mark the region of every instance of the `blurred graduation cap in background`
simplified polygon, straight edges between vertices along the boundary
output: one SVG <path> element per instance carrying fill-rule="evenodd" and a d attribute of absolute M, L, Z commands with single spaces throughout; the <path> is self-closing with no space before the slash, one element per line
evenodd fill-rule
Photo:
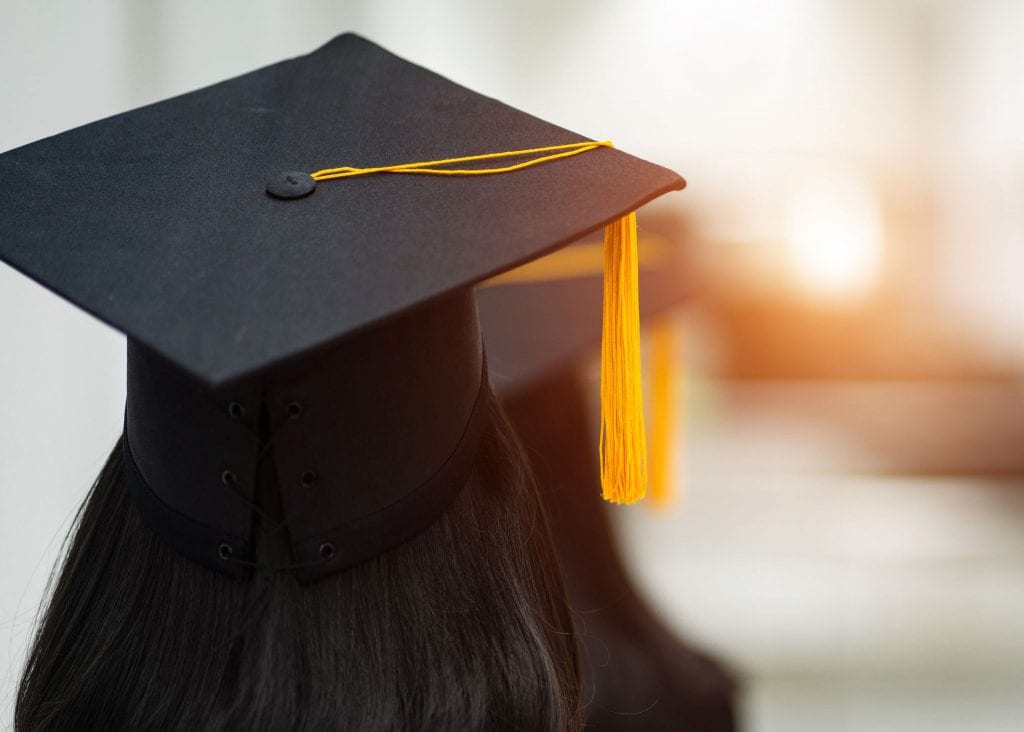
<path fill-rule="evenodd" d="M 182 555 L 238 578 L 251 573 L 253 515 L 273 515 L 287 534 L 293 573 L 311 581 L 388 550 L 434 522 L 468 478 L 488 386 L 472 285 L 605 228 L 607 382 L 602 392 L 610 427 L 603 431 L 605 487 L 617 501 L 643 493 L 636 424 L 639 405 L 634 210 L 685 183 L 677 174 L 513 109 L 408 62 L 355 35 L 343 35 L 313 53 L 70 131 L 0 155 L 0 259 L 127 335 L 129 372 L 124 451 L 128 486 L 145 523 Z"/>
<path fill-rule="evenodd" d="M 690 732 L 730 732 L 735 729 L 735 680 L 722 663 L 677 636 L 660 621 L 632 581 L 599 491 L 592 423 L 581 367 L 600 346 L 602 333 L 602 242 L 587 240 L 492 279 L 479 288 L 478 301 L 492 382 L 522 441 L 538 481 L 576 616 L 583 629 L 580 640 L 588 726 L 610 730 L 684 729 Z M 683 406 L 674 387 L 682 379 L 677 324 L 671 316 L 694 290 L 686 271 L 685 242 L 670 240 L 683 230 L 672 217 L 650 228 L 641 226 L 639 240 L 640 313 L 650 342 L 648 368 L 650 386 L 647 403 L 651 435 L 652 492 L 662 505 L 671 501 L 672 455 L 679 447 L 672 426 Z"/>
<path fill-rule="evenodd" d="M 478 297 L 493 384 L 499 394 L 510 396 L 522 391 L 552 372 L 579 362 L 600 347 L 602 332 L 604 241 L 596 237 L 589 238 L 486 281 L 481 288 Z M 686 299 L 691 287 L 685 270 L 683 252 L 660 228 L 651 228 L 649 218 L 639 224 L 638 247 L 639 296 L 640 318 L 646 326 L 656 323 Z"/>
<path fill-rule="evenodd" d="M 492 385 L 499 396 L 508 402 L 526 394 L 555 374 L 572 371 L 601 349 L 602 339 L 604 288 L 604 242 L 597 238 L 590 238 L 485 281 L 477 293 Z M 639 311 L 647 343 L 645 370 L 651 496 L 655 504 L 663 507 L 673 500 L 673 458 L 682 417 L 682 332 L 671 316 L 693 291 L 694 283 L 687 271 L 688 257 L 680 238 L 686 236 L 685 227 L 678 214 L 664 214 L 644 218 L 638 239 Z"/>

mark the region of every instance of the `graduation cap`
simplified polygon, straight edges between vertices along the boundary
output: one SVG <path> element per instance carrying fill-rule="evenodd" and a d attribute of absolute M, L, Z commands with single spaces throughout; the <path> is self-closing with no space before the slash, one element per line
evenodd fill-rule
<path fill-rule="evenodd" d="M 603 273 L 603 241 L 589 238 L 486 281 L 477 292 L 479 315 L 487 352 L 491 385 L 505 403 L 530 400 L 532 392 L 546 390 L 553 377 L 572 370 L 599 347 L 602 339 Z M 679 224 L 671 218 L 660 222 L 648 219 L 640 229 L 638 241 L 639 303 L 641 324 L 646 326 L 648 349 L 646 412 L 651 426 L 649 445 L 650 494 L 657 506 L 666 506 L 671 500 L 671 459 L 678 406 L 676 383 L 681 343 L 671 313 L 693 293 L 681 242 L 669 240 L 678 236 Z"/>
<path fill-rule="evenodd" d="M 129 336 L 125 448 L 128 487 L 145 522 L 179 553 L 234 576 L 251 571 L 253 513 L 275 510 L 301 579 L 317 579 L 387 550 L 435 521 L 468 477 L 481 425 L 487 380 L 472 285 L 606 227 L 611 304 L 606 313 L 614 338 L 609 439 L 613 468 L 630 478 L 628 419 L 638 408 L 631 386 L 636 291 L 633 210 L 684 183 L 677 174 L 479 95 L 348 33 L 311 53 L 212 86 L 93 123 L 0 155 L 0 259 Z"/>

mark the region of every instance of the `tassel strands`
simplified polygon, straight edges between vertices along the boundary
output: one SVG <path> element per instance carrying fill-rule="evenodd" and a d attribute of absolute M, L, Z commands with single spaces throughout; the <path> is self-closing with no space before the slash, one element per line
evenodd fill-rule
<path fill-rule="evenodd" d="M 641 374 L 638 265 L 636 217 L 634 212 L 606 226 L 605 234 L 604 295 L 601 364 L 601 412 L 599 450 L 603 498 L 614 503 L 633 503 L 645 497 L 647 485 L 647 453 L 643 406 L 643 392 Z"/>

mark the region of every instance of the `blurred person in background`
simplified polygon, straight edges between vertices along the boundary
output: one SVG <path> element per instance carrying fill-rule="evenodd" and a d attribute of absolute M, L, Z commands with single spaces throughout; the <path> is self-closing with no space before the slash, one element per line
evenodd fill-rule
<path fill-rule="evenodd" d="M 601 493 L 595 434 L 580 371 L 601 338 L 602 252 L 599 242 L 578 244 L 495 279 L 482 288 L 478 296 L 493 382 L 522 442 L 541 491 L 578 628 L 578 640 L 587 726 L 600 730 L 679 730 L 683 732 L 732 732 L 735 728 L 736 681 L 722 663 L 673 633 L 657 616 L 631 579 Z M 690 283 L 683 271 L 680 246 L 669 241 L 685 235 L 679 217 L 647 218 L 642 221 L 640 241 L 641 315 L 651 330 L 651 340 L 669 338 L 665 343 L 652 343 L 651 361 L 668 355 L 667 363 L 648 363 L 651 384 L 657 378 L 680 379 L 672 354 L 658 353 L 657 348 L 673 349 L 671 310 L 689 295 Z M 671 481 L 671 455 L 657 454 L 658 448 L 676 450 L 670 435 L 652 435 L 651 495 L 648 501 L 671 502 L 661 481 Z M 666 421 L 651 418 L 662 410 L 678 411 L 681 405 L 671 394 L 651 388 L 647 400 L 649 422 L 656 428 L 666 428 Z"/>

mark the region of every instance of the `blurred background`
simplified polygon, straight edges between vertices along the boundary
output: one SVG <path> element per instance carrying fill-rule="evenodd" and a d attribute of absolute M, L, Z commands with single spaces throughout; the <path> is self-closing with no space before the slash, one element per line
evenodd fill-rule
<path fill-rule="evenodd" d="M 615 513 L 639 581 L 668 621 L 733 664 L 743 677 L 743 727 L 752 732 L 947 732 L 1024 729 L 1024 198 L 1024 5 L 1016 0 L 725 0 L 715 3 L 608 0 L 585 2 L 162 2 L 25 3 L 3 0 L 0 28 L 0 151 L 311 50 L 341 31 L 354 30 L 417 63 L 534 114 L 679 170 L 690 187 L 650 207 L 686 249 L 695 295 L 676 320 L 686 340 L 684 421 L 675 468 L 683 496 L 660 515 L 640 507 Z M 13 696 L 36 611 L 66 528 L 122 427 L 125 347 L 121 336 L 0 265 L 0 725 L 11 725 Z"/>

